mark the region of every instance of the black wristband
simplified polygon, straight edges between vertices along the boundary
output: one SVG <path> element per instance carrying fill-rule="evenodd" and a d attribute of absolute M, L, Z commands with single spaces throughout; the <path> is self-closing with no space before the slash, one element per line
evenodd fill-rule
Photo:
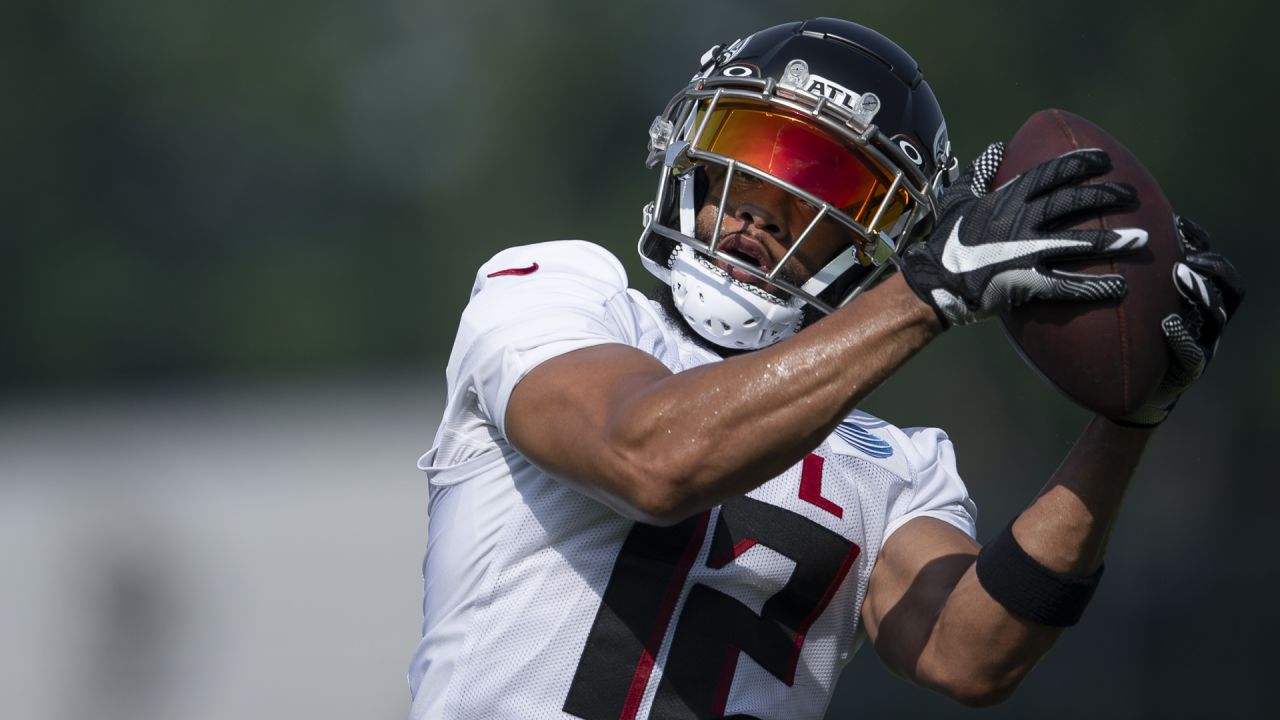
<path fill-rule="evenodd" d="M 976 571 L 979 582 L 988 593 L 1011 613 L 1040 624 L 1059 627 L 1071 626 L 1078 622 L 1095 591 L 1105 567 L 1101 566 L 1092 575 L 1085 577 L 1065 575 L 1049 569 L 1027 554 L 1013 536 L 1011 522 L 996 539 L 981 549 L 976 564 Z"/>

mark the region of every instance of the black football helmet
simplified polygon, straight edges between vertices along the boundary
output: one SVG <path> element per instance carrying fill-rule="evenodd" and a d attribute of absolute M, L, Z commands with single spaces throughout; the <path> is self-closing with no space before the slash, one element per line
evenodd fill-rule
<path fill-rule="evenodd" d="M 807 313 L 830 313 L 875 281 L 882 271 L 896 262 L 903 245 L 927 232 L 934 214 L 936 190 L 957 174 L 941 108 L 914 59 L 895 43 L 871 29 L 844 20 L 821 18 L 775 26 L 706 52 L 698 72 L 651 123 L 647 165 L 661 172 L 655 200 L 644 208 L 644 230 L 637 247 L 646 268 L 671 287 L 677 308 L 695 331 L 712 342 L 732 350 L 765 347 L 799 330 Z M 793 243 L 786 258 L 769 272 L 718 248 L 719 235 L 730 185 L 742 174 L 778 186 L 815 207 L 815 220 Z M 821 220 L 835 221 L 849 230 L 855 242 L 811 278 L 798 287 L 777 272 Z M 708 191 L 708 166 L 722 168 L 724 188 L 713 237 L 700 239 L 694 235 L 694 218 Z M 711 263 L 711 257 L 752 274 L 781 291 L 776 295 L 735 279 Z"/>

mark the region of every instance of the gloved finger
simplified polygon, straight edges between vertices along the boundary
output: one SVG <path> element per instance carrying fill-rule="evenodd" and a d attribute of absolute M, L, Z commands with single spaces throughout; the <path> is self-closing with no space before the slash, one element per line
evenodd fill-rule
<path fill-rule="evenodd" d="M 1090 301 L 1122 298 L 1126 290 L 1124 278 L 1118 275 L 1044 271 L 1029 267 L 1008 269 L 996 274 L 986 288 L 982 301 L 983 307 L 1018 306 L 1030 301 Z"/>
<path fill-rule="evenodd" d="M 1204 348 L 1212 355 L 1217 346 L 1222 331 L 1230 317 L 1218 288 L 1208 278 L 1192 269 L 1184 263 L 1176 263 L 1174 267 L 1174 281 L 1179 293 L 1199 311 L 1201 321 L 1197 339 Z"/>
<path fill-rule="evenodd" d="M 1162 329 L 1173 358 L 1171 373 L 1175 374 L 1175 381 L 1184 388 L 1195 382 L 1203 372 L 1209 359 L 1205 351 L 1186 329 L 1182 318 L 1175 313 L 1163 318 Z"/>
<path fill-rule="evenodd" d="M 977 201 L 978 197 L 972 192 L 972 176 L 973 168 L 969 167 L 963 172 L 956 182 L 941 191 L 938 198 L 938 215 L 942 215 L 956 212 L 956 208 L 965 206 Z"/>
<path fill-rule="evenodd" d="M 1228 259 L 1218 253 L 1210 252 L 1192 251 L 1184 258 L 1184 262 L 1209 280 L 1221 292 L 1228 318 L 1234 316 L 1245 294 L 1242 279 L 1235 267 Z"/>
<path fill-rule="evenodd" d="M 1031 211 L 1039 214 L 1042 218 L 1038 224 L 1039 228 L 1067 227 L 1087 217 L 1103 214 L 1134 210 L 1139 205 L 1138 194 L 1132 185 L 1119 182 L 1106 182 L 1084 185 L 1075 185 L 1058 188 L 1039 197 L 1031 203 Z"/>
<path fill-rule="evenodd" d="M 1107 173 L 1112 167 L 1110 159 L 1104 150 L 1093 148 L 1085 148 L 1072 151 L 1040 163 L 1026 172 L 1014 181 L 1021 185 L 1026 197 L 1030 199 L 1067 185 L 1079 184 L 1086 180 Z"/>
<path fill-rule="evenodd" d="M 1174 265 L 1173 273 L 1175 285 L 1182 296 L 1188 301 L 1194 304 L 1220 324 L 1225 324 L 1228 315 L 1221 292 L 1210 279 L 1187 264 L 1180 261 Z"/>
<path fill-rule="evenodd" d="M 962 175 L 960 182 L 971 191 L 975 197 L 982 197 L 992 189 L 992 184 L 1004 157 L 1005 146 L 1003 142 L 993 142 L 970 164 L 966 171 L 967 177 Z"/>
<path fill-rule="evenodd" d="M 1062 230 L 1046 233 L 1044 237 L 1027 239 L 1007 243 L 993 244 L 984 250 L 989 253 L 1000 253 L 1011 256 L 1017 254 L 1037 262 L 1048 260 L 1077 259 L 1125 254 L 1141 248 L 1147 244 L 1148 236 L 1146 230 L 1139 228 L 1114 228 L 1110 229 L 1088 229 Z"/>
<path fill-rule="evenodd" d="M 1208 232 L 1196 222 L 1184 216 L 1176 216 L 1176 223 L 1177 230 L 1182 240 L 1185 249 L 1202 251 L 1210 248 L 1210 237 Z"/>
<path fill-rule="evenodd" d="M 1081 301 L 1093 301 L 1116 300 L 1123 298 L 1128 288 L 1122 275 L 1065 271 L 1058 269 L 1048 269 L 1042 273 L 1052 285 L 1055 299 Z"/>

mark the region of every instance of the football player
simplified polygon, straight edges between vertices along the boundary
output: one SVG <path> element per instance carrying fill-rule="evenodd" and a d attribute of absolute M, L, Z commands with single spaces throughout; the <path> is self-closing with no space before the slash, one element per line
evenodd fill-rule
<path fill-rule="evenodd" d="M 1148 435 L 1202 370 L 1241 294 L 1230 264 L 1208 250 L 1202 230 L 1181 222 L 1189 250 L 1175 277 L 1188 301 L 1186 316 L 1169 316 L 1164 327 L 1177 360 L 1157 399 L 1128 418 L 1093 420 L 1038 497 L 986 548 L 975 542 L 975 506 L 957 472 L 952 443 L 939 428 L 899 428 L 856 408 L 870 392 L 944 329 L 983 320 L 1013 302 L 1114 298 L 1125 292 L 1122 277 L 1060 273 L 1053 260 L 1128 252 L 1146 242 L 1140 228 L 1054 231 L 1055 220 L 1133 207 L 1134 189 L 1118 183 L 1081 184 L 1109 169 L 1105 153 L 1081 150 L 1044 163 L 997 190 L 990 186 L 1002 153 L 995 144 L 960 176 L 939 105 L 912 57 L 884 36 L 850 22 L 825 18 L 773 27 L 705 53 L 697 73 L 652 123 L 648 159 L 660 178 L 638 247 L 646 267 L 663 282 L 658 300 L 631 290 L 619 261 L 598 245 L 565 240 L 502 250 L 479 270 L 447 368 L 448 404 L 433 446 L 419 462 L 430 484 L 423 635 L 410 667 L 413 718 L 820 718 L 842 668 L 865 638 L 893 671 L 969 705 L 991 704 L 1007 696 L 1062 632 L 1079 619 L 1101 576 L 1108 533 Z"/>

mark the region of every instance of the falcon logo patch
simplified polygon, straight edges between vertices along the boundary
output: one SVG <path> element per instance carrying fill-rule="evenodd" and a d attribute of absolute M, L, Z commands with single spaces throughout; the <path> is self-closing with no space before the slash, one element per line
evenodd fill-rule
<path fill-rule="evenodd" d="M 857 449 L 874 458 L 887 458 L 893 455 L 893 449 L 890 443 L 859 425 L 855 423 L 846 421 L 839 424 L 835 429 L 834 434 Z"/>

